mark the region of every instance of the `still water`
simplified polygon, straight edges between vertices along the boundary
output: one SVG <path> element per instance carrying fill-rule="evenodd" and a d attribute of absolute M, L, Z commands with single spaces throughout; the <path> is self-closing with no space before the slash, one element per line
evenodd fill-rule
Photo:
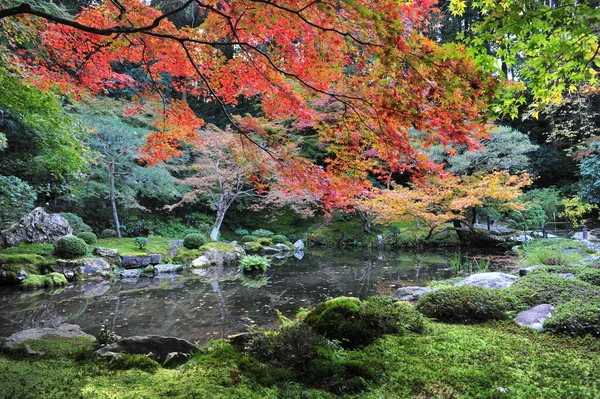
<path fill-rule="evenodd" d="M 293 258 L 274 264 L 263 278 L 250 279 L 239 276 L 236 269 L 224 268 L 200 271 L 201 275 L 191 274 L 129 280 L 105 280 L 74 283 L 64 288 L 32 291 L 20 291 L 10 287 L 0 287 L 0 337 L 28 328 L 53 326 L 63 323 L 79 324 L 87 333 L 95 335 L 103 324 L 123 336 L 154 334 L 176 336 L 205 345 L 210 339 L 223 338 L 233 333 L 246 331 L 249 326 L 271 328 L 278 324 L 277 310 L 291 317 L 302 307 L 308 307 L 328 298 L 344 295 L 364 298 L 377 294 L 392 294 L 400 285 L 424 285 L 431 280 L 451 277 L 453 272 L 448 263 L 448 258 L 442 254 L 420 253 L 387 253 L 311 251 L 300 260 Z"/>

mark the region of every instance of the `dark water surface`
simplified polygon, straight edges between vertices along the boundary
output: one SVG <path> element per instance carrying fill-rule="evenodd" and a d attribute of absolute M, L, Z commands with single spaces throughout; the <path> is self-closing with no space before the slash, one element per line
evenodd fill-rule
<path fill-rule="evenodd" d="M 387 253 L 382 255 L 366 252 L 333 252 L 311 251 L 301 260 L 293 258 L 272 266 L 267 273 L 267 280 L 242 278 L 232 269 L 219 269 L 208 272 L 201 270 L 202 275 L 189 274 L 159 278 L 141 278 L 133 280 L 105 280 L 74 283 L 64 288 L 32 291 L 22 291 L 0 285 L 0 337 L 28 328 L 53 326 L 63 323 L 79 324 L 85 332 L 96 335 L 104 324 L 123 336 L 154 334 L 176 336 L 204 344 L 211 339 L 225 337 L 232 333 L 245 331 L 248 325 L 267 328 L 275 327 L 278 322 L 276 309 L 291 318 L 300 307 L 308 307 L 328 298 L 343 295 L 365 298 L 380 293 L 392 293 L 397 285 L 424 285 L 431 280 L 451 277 L 453 273 L 442 254 L 420 253 Z"/>

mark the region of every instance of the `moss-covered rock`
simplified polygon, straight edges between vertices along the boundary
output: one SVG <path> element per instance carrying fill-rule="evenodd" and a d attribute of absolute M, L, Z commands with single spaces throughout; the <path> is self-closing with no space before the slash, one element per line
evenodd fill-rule
<path fill-rule="evenodd" d="M 556 305 L 577 299 L 583 300 L 600 297 L 600 288 L 587 282 L 572 278 L 567 278 L 562 276 L 545 273 L 535 273 L 521 278 L 510 287 L 506 289 L 506 292 L 516 296 L 521 303 L 531 306 L 546 303 Z"/>
<path fill-rule="evenodd" d="M 156 371 L 160 368 L 160 364 L 156 361 L 143 354 L 115 354 L 110 361 L 110 368 L 117 370 L 121 370 L 136 369 L 152 373 Z"/>
<path fill-rule="evenodd" d="M 472 286 L 461 286 L 457 287 L 444 288 L 427 293 L 417 304 L 417 309 L 425 315 L 441 321 L 463 323 L 474 323 L 507 318 L 507 311 L 514 310 L 517 306 L 517 299 L 503 291 Z"/>
<path fill-rule="evenodd" d="M 30 274 L 21 282 L 20 286 L 25 289 L 36 289 L 48 287 L 63 286 L 67 284 L 68 282 L 66 278 L 63 274 L 59 273 L 50 273 L 46 275 L 42 275 Z"/>
<path fill-rule="evenodd" d="M 263 248 L 263 246 L 259 243 L 255 241 L 251 241 L 253 242 L 244 242 L 243 247 L 243 249 L 249 253 L 261 253 Z"/>
<path fill-rule="evenodd" d="M 600 337 L 600 298 L 583 301 L 579 300 L 569 301 L 558 306 L 555 312 L 544 324 L 544 329 L 550 332 L 560 334 L 566 334 L 572 336 L 580 336 L 591 335 L 595 337 Z"/>

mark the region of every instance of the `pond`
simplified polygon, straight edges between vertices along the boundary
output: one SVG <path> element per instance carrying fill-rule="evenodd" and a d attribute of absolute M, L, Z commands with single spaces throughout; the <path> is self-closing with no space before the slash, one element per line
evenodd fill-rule
<path fill-rule="evenodd" d="M 123 336 L 156 334 L 180 337 L 205 345 L 210 339 L 224 338 L 233 333 L 246 331 L 248 326 L 270 328 L 278 324 L 277 310 L 292 318 L 299 308 L 311 306 L 330 297 L 345 295 L 363 298 L 378 294 L 392 294 L 400 285 L 425 285 L 429 280 L 451 278 L 454 273 L 445 254 L 393 252 L 381 254 L 367 252 L 329 251 L 311 251 L 300 260 L 292 257 L 269 268 L 266 279 L 243 279 L 232 269 L 219 269 L 202 275 L 188 274 L 181 276 L 79 282 L 60 289 L 29 291 L 21 291 L 11 287 L 0 287 L 0 337 L 28 328 L 53 326 L 63 323 L 79 324 L 85 332 L 96 335 L 103 324 Z"/>

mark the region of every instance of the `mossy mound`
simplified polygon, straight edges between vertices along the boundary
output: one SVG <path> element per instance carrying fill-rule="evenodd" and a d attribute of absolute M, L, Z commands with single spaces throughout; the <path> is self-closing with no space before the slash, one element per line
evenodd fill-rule
<path fill-rule="evenodd" d="M 513 295 L 518 298 L 519 302 L 531 306 L 546 303 L 556 305 L 573 300 L 583 300 L 600 297 L 600 288 L 587 282 L 576 279 L 545 273 L 536 273 L 522 277 L 504 291 Z"/>
<path fill-rule="evenodd" d="M 544 324 L 544 328 L 546 331 L 558 334 L 564 334 L 572 336 L 583 336 L 590 335 L 596 337 L 600 337 L 600 298 L 583 301 L 579 300 L 569 301 L 558 306 L 555 312 Z"/>
<path fill-rule="evenodd" d="M 505 294 L 504 291 L 473 286 L 459 286 L 455 287 L 445 288 L 427 293 L 417 304 L 417 309 L 422 313 L 427 316 L 441 321 L 455 323 L 477 323 L 492 320 L 499 320 L 507 318 L 507 311 L 514 310 L 517 306 L 517 299 L 513 296 Z"/>
<path fill-rule="evenodd" d="M 160 368 L 160 364 L 146 355 L 138 354 L 115 354 L 110 361 L 110 368 L 116 370 L 123 370 L 136 369 L 151 373 L 155 372 Z"/>
<path fill-rule="evenodd" d="M 27 289 L 36 289 L 48 287 L 54 287 L 63 286 L 69 283 L 66 278 L 62 273 L 51 273 L 44 275 L 30 274 L 21 282 L 20 287 Z"/>

